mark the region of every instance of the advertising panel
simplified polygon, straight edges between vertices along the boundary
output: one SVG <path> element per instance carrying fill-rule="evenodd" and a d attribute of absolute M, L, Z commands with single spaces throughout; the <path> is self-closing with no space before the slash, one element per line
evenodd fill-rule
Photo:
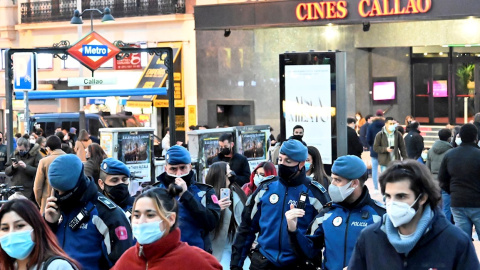
<path fill-rule="evenodd" d="M 150 153 L 149 149 L 151 148 L 150 132 L 139 132 L 136 134 L 131 134 L 127 132 L 118 132 L 118 159 L 126 164 L 130 170 L 132 174 L 135 174 L 135 176 L 142 177 L 142 182 L 150 181 Z"/>

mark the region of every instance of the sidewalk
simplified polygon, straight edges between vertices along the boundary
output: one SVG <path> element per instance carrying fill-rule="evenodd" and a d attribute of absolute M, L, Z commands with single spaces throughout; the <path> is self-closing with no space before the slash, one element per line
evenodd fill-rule
<path fill-rule="evenodd" d="M 375 200 L 382 202 L 383 202 L 383 195 L 379 193 L 380 194 L 373 194 L 374 190 L 374 187 L 372 178 L 369 178 L 366 183 L 367 186 L 370 192 L 371 197 Z M 473 234 L 473 238 L 476 240 L 473 243 L 475 247 L 477 255 L 477 256 L 480 260 L 480 241 L 474 230 Z"/>

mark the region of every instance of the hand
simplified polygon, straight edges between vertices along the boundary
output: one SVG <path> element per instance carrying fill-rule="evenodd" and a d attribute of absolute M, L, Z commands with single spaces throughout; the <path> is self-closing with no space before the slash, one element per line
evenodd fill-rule
<path fill-rule="evenodd" d="M 182 188 L 182 192 L 178 195 L 181 197 L 188 188 L 186 182 L 181 178 L 176 178 L 175 180 L 175 184 L 181 187 Z"/>
<path fill-rule="evenodd" d="M 231 205 L 231 202 L 229 198 L 224 198 L 220 200 L 219 199 L 218 203 L 222 211 L 223 210 L 227 208 Z"/>
<path fill-rule="evenodd" d="M 288 231 L 293 232 L 297 229 L 297 219 L 302 217 L 305 215 L 305 211 L 302 209 L 294 208 L 296 207 L 292 204 L 290 204 L 290 210 L 285 213 L 285 214 L 287 221 L 287 225 Z"/>
<path fill-rule="evenodd" d="M 25 165 L 24 161 L 20 160 L 19 162 L 18 160 L 18 165 L 22 167 L 22 168 L 26 168 L 26 163 Z"/>
<path fill-rule="evenodd" d="M 12 162 L 13 169 L 14 168 L 18 168 L 19 166 L 18 162 Z"/>
<path fill-rule="evenodd" d="M 56 204 L 57 198 L 53 196 L 47 198 L 45 209 L 45 213 L 44 216 L 46 221 L 50 223 L 57 223 L 60 217 L 60 212 L 58 208 L 58 205 Z"/>
<path fill-rule="evenodd" d="M 392 149 L 388 147 L 387 150 L 388 154 L 389 153 L 393 152 L 394 149 Z"/>

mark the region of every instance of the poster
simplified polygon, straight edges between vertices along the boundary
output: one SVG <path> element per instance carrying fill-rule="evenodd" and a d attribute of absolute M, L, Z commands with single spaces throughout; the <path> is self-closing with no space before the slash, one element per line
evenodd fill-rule
<path fill-rule="evenodd" d="M 103 133 L 102 131 L 100 141 L 101 139 L 101 145 L 104 151 L 109 158 L 113 157 L 113 134 L 111 133 Z"/>
<path fill-rule="evenodd" d="M 249 160 L 266 160 L 266 154 L 267 150 L 266 145 L 266 139 L 265 133 L 261 132 L 262 133 L 256 132 L 248 132 L 246 133 L 241 133 L 240 136 L 241 141 L 238 142 L 241 143 L 240 154 L 244 155 Z"/>
<path fill-rule="evenodd" d="M 140 182 L 150 181 L 151 174 L 150 171 L 150 155 L 151 151 L 149 151 L 151 147 L 150 133 L 148 132 L 143 133 L 139 132 L 138 134 L 123 133 L 119 132 L 118 135 L 118 159 L 126 164 L 130 170 L 132 174 L 136 176 L 143 177 Z"/>
<path fill-rule="evenodd" d="M 320 152 L 322 156 L 322 160 L 324 164 L 332 164 L 332 136 L 331 117 L 333 108 L 331 106 L 331 78 L 330 65 L 285 65 L 285 99 L 283 104 L 286 127 L 286 132 L 287 138 L 292 135 L 292 130 L 295 125 L 301 125 L 304 129 L 304 133 L 303 140 L 310 146 L 315 146 Z"/>
<path fill-rule="evenodd" d="M 220 147 L 218 141 L 219 136 L 215 136 L 217 137 L 209 137 L 204 139 L 203 144 L 203 158 L 205 161 L 205 167 L 207 168 L 214 162 L 212 162 L 214 158 L 218 155 L 220 151 Z"/>

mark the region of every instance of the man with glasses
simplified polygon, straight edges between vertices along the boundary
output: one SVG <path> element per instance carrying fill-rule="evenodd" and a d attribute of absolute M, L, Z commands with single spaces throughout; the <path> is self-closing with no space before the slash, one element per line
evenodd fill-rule
<path fill-rule="evenodd" d="M 160 174 L 157 178 L 158 183 L 153 186 L 168 188 L 172 183 L 182 189 L 177 199 L 179 202 L 179 227 L 181 231 L 181 241 L 186 242 L 190 245 L 198 247 L 212 254 L 212 247 L 209 233 L 214 230 L 220 219 L 220 207 L 217 203 L 218 198 L 215 194 L 214 188 L 209 185 L 203 184 L 195 181 L 195 174 L 192 169 L 190 153 L 182 146 L 175 145 L 167 150 L 165 157 L 166 164 L 164 173 Z"/>
<path fill-rule="evenodd" d="M 220 152 L 217 157 L 214 158 L 212 162 L 214 163 L 219 161 L 223 161 L 229 163 L 231 170 L 234 171 L 236 176 L 234 180 L 241 186 L 249 182 L 249 178 L 251 173 L 248 161 L 246 157 L 233 151 L 234 144 L 231 133 L 225 133 L 219 137 L 218 141 L 220 148 Z M 232 181 L 232 179 L 229 180 Z"/>

